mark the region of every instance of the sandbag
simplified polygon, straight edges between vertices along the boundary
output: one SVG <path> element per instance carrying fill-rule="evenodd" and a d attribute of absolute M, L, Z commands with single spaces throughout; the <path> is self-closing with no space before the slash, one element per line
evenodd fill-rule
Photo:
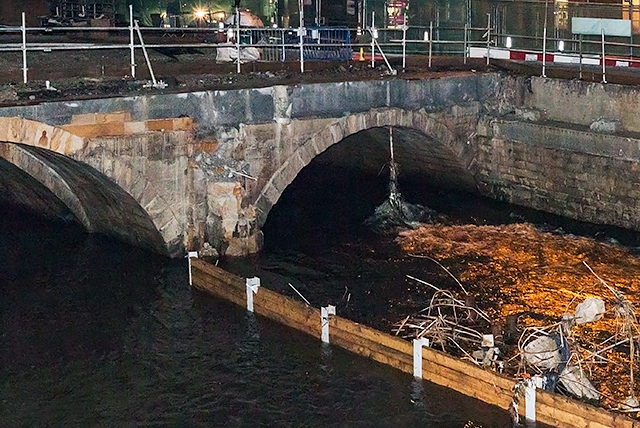
<path fill-rule="evenodd" d="M 577 305 L 575 313 L 575 323 L 579 325 L 584 323 L 596 321 L 602 318 L 605 312 L 605 305 L 603 300 L 598 298 L 589 298 Z"/>
<path fill-rule="evenodd" d="M 561 355 L 557 345 L 553 338 L 546 336 L 542 336 L 525 345 L 523 354 L 526 361 L 530 364 L 544 370 L 552 370 L 558 367 L 561 362 Z"/>

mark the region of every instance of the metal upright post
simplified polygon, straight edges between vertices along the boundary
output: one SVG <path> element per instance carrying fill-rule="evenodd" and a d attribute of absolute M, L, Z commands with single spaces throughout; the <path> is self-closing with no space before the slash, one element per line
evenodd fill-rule
<path fill-rule="evenodd" d="M 428 63 L 428 67 L 431 68 L 432 62 L 432 55 L 433 35 L 433 23 L 431 20 L 430 24 L 429 35 L 429 50 Z"/>
<path fill-rule="evenodd" d="M 300 68 L 301 72 L 304 72 L 304 47 L 303 47 L 305 31 L 304 26 L 304 7 L 303 0 L 299 0 L 299 29 L 298 33 L 299 37 L 300 62 Z"/>
<path fill-rule="evenodd" d="M 321 12 L 321 0 L 316 0 L 316 10 L 315 23 L 318 28 L 320 26 Z"/>
<path fill-rule="evenodd" d="M 465 24 L 464 30 L 463 45 L 463 64 L 467 64 L 467 54 L 468 46 L 467 48 L 468 42 L 468 24 Z"/>
<path fill-rule="evenodd" d="M 237 73 L 240 74 L 241 70 L 241 62 L 240 41 L 240 20 L 241 18 L 240 11 L 239 7 L 236 6 L 236 37 L 237 59 Z"/>
<path fill-rule="evenodd" d="M 372 11 L 372 19 L 370 31 L 372 40 L 371 41 L 371 67 L 374 68 L 375 66 L 375 38 L 377 31 L 375 27 L 375 11 Z"/>
<path fill-rule="evenodd" d="M 490 53 L 491 33 L 491 14 L 487 12 L 487 19 L 488 17 L 487 26 L 487 30 L 486 34 L 487 38 L 487 48 L 486 65 L 489 65 L 490 61 Z"/>
<path fill-rule="evenodd" d="M 606 71 L 605 44 L 605 31 L 603 27 L 601 30 L 601 36 L 602 56 L 602 83 L 607 83 L 606 76 Z"/>
<path fill-rule="evenodd" d="M 404 14 L 403 29 L 402 51 L 402 59 L 403 57 L 402 63 L 402 67 L 403 71 L 405 70 L 406 66 L 406 42 L 407 22 L 407 16 L 408 15 Z"/>
<path fill-rule="evenodd" d="M 129 18 L 130 26 L 129 24 L 130 38 L 130 63 L 131 77 L 134 78 L 136 77 L 135 51 L 134 40 L 134 27 L 133 10 L 133 6 L 131 3 L 129 6 Z"/>
<path fill-rule="evenodd" d="M 583 36 L 581 33 L 579 36 L 579 62 L 580 60 L 579 69 L 579 79 L 582 80 L 583 76 L 583 60 L 582 41 Z"/>
<path fill-rule="evenodd" d="M 543 37 L 542 70 L 542 77 L 547 77 L 546 74 L 546 45 L 547 37 L 548 7 L 548 0 L 546 0 L 545 3 L 545 15 L 544 20 Z"/>
<path fill-rule="evenodd" d="M 27 57 L 26 34 L 26 21 L 25 12 L 22 12 L 22 22 L 21 26 L 22 40 L 22 48 L 21 46 L 22 51 L 23 73 L 23 82 L 25 85 L 28 81 L 28 77 L 27 72 L 28 72 L 27 63 Z"/>

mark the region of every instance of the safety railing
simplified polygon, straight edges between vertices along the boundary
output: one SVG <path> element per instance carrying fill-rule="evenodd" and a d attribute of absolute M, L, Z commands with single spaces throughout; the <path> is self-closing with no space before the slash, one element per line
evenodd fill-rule
<path fill-rule="evenodd" d="M 300 70 L 304 71 L 304 61 L 333 61 L 370 60 L 373 67 L 379 58 L 393 72 L 389 59 L 402 56 L 402 69 L 406 64 L 406 57 L 413 54 L 428 55 L 430 67 L 432 57 L 437 55 L 460 56 L 466 61 L 469 57 L 484 57 L 488 63 L 493 58 L 542 62 L 544 70 L 551 54 L 555 62 L 578 64 L 581 73 L 583 65 L 602 65 L 603 82 L 607 66 L 640 67 L 640 60 L 633 55 L 640 50 L 640 46 L 619 37 L 548 37 L 537 35 L 506 33 L 492 14 L 487 14 L 486 26 L 447 26 L 431 23 L 427 26 L 401 26 L 397 28 L 376 28 L 374 16 L 370 26 L 363 30 L 340 27 L 265 28 L 243 27 L 209 28 L 172 28 L 140 27 L 133 18 L 133 10 L 130 9 L 130 24 L 126 27 L 26 27 L 24 15 L 21 27 L 0 27 L 0 55 L 4 52 L 22 52 L 23 83 L 28 81 L 29 54 L 35 52 L 51 52 L 75 50 L 121 50 L 130 52 L 130 76 L 136 77 L 136 52 L 143 52 L 155 87 L 161 85 L 155 79 L 146 49 L 169 48 L 190 48 L 217 49 L 217 59 L 236 62 L 240 74 L 242 61 L 283 62 L 300 62 Z"/>

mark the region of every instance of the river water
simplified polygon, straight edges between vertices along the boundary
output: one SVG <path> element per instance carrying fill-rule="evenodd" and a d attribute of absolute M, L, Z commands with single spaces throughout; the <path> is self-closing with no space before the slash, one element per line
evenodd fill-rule
<path fill-rule="evenodd" d="M 321 345 L 319 341 L 247 313 L 239 308 L 195 292 L 187 284 L 186 261 L 165 259 L 97 237 L 89 236 L 73 225 L 44 221 L 3 206 L 0 221 L 0 425 L 4 427 L 123 427 L 130 426 L 213 427 L 303 427 L 338 426 L 505 427 L 511 425 L 507 413 L 426 382 L 417 382 L 409 375 L 331 347 Z"/>
<path fill-rule="evenodd" d="M 277 427 L 404 427 L 511 427 L 507 412 L 343 351 L 190 289 L 185 260 L 171 260 L 95 236 L 89 236 L 74 224 L 46 221 L 5 206 L 0 211 L 0 427 L 57 427 L 62 426 Z M 362 227 L 362 220 L 385 198 L 385 177 L 367 177 L 344 170 L 324 171 L 305 169 L 284 193 L 264 226 L 266 247 L 264 253 L 247 259 L 221 259 L 222 266 L 240 275 L 261 277 L 263 285 L 298 299 L 292 285 L 315 306 L 335 304 L 339 315 L 388 331 L 392 323 L 427 304 L 431 291 L 406 280 L 407 273 L 424 278 L 443 278 L 437 266 L 402 254 L 392 235 L 375 235 Z M 635 234 L 581 224 L 466 195 L 404 185 L 402 190 L 409 201 L 426 203 L 458 224 L 501 224 L 528 221 L 550 230 L 549 236 L 563 236 L 563 229 L 610 240 L 614 237 L 633 247 L 639 243 Z"/>

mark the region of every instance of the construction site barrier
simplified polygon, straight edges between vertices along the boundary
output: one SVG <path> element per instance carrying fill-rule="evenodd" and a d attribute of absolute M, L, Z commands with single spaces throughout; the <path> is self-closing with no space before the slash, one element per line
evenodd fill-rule
<path fill-rule="evenodd" d="M 263 287 L 254 287 L 259 281 L 251 279 L 252 291 L 248 281 L 197 258 L 189 258 L 190 277 L 194 288 L 246 308 L 250 292 L 253 310 L 257 314 L 328 342 L 330 330 L 331 343 L 354 353 L 374 360 L 506 410 L 511 408 L 517 381 L 428 347 L 426 342 L 418 340 L 414 343 L 379 331 L 336 315 L 333 307 L 317 309 Z M 572 427 L 599 428 L 612 427 L 623 428 L 640 427 L 640 421 L 634 420 L 623 414 L 611 412 L 576 400 L 539 389 L 534 379 L 525 383 L 527 409 L 519 405 L 518 412 L 529 420 L 557 427 Z"/>

